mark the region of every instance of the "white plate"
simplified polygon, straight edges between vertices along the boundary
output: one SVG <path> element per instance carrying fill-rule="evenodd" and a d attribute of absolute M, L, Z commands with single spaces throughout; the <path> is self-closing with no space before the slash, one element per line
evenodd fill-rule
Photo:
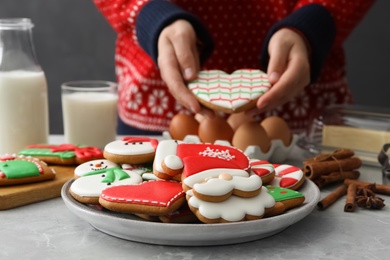
<path fill-rule="evenodd" d="M 128 240 L 152 244 L 184 246 L 200 246 L 223 245 L 251 241 L 268 237 L 282 231 L 291 225 L 299 221 L 309 214 L 313 210 L 320 198 L 320 192 L 316 185 L 310 180 L 306 180 L 300 190 L 305 196 L 305 201 L 303 205 L 278 216 L 257 220 L 231 223 L 211 224 L 172 224 L 146 221 L 130 214 L 120 214 L 108 211 L 103 211 L 90 207 L 75 200 L 69 193 L 69 188 L 73 180 L 70 180 L 63 186 L 61 194 L 64 202 L 71 211 L 98 230 L 113 236 Z"/>

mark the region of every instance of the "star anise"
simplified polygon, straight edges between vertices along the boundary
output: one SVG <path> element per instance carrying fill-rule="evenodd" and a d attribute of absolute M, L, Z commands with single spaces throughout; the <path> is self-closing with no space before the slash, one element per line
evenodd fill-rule
<path fill-rule="evenodd" d="M 371 190 L 369 186 L 365 187 L 364 187 L 357 190 L 356 203 L 359 207 L 370 209 L 381 209 L 385 206 L 384 201 L 382 198 L 376 196 L 374 192 Z"/>

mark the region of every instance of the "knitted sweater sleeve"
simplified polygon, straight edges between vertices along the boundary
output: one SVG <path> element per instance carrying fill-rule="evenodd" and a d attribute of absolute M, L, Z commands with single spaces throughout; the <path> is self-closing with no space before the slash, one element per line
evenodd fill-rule
<path fill-rule="evenodd" d="M 198 40 L 201 45 L 200 60 L 202 64 L 212 52 L 213 48 L 213 42 L 211 36 L 205 26 L 193 15 L 170 2 L 162 0 L 152 0 L 145 5 L 140 12 L 137 18 L 136 28 L 137 36 L 142 47 L 154 61 L 157 65 L 158 50 L 157 48 L 158 38 L 162 30 L 171 23 L 179 19 L 185 19 L 192 25 L 197 35 Z"/>
<path fill-rule="evenodd" d="M 305 37 L 311 48 L 311 82 L 315 82 L 319 75 L 327 57 L 333 47 L 340 47 L 344 41 L 362 18 L 374 1 L 368 0 L 344 1 L 322 0 L 303 0 L 298 2 L 293 12 L 289 15 L 277 23 L 269 30 L 262 49 L 262 68 L 267 68 L 269 60 L 268 50 L 268 46 L 270 39 L 275 32 L 280 29 L 285 27 L 289 27 L 300 32 Z"/>

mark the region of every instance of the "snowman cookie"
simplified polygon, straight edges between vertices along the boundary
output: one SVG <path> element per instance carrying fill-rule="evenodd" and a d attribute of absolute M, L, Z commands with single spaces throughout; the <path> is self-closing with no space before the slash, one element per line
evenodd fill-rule
<path fill-rule="evenodd" d="M 74 198 L 80 202 L 88 204 L 98 204 L 100 195 L 102 191 L 108 187 L 116 186 L 121 185 L 127 185 L 138 184 L 142 182 L 142 177 L 138 174 L 128 170 L 124 170 L 118 166 L 112 166 L 108 167 L 106 162 L 106 167 L 101 167 L 97 170 L 95 167 L 91 167 L 89 161 L 81 168 L 85 169 L 92 168 L 93 171 L 85 172 L 71 184 L 70 189 L 70 193 Z"/>
<path fill-rule="evenodd" d="M 113 141 L 107 144 L 104 149 L 104 157 L 109 160 L 116 163 L 123 164 L 139 164 L 143 163 L 152 162 L 154 158 L 156 149 L 158 144 L 158 140 L 153 138 L 143 137 L 125 137 L 120 140 Z"/>
<path fill-rule="evenodd" d="M 79 165 L 74 169 L 74 178 L 76 179 L 84 175 L 94 171 L 103 170 L 121 166 L 119 164 L 112 162 L 106 159 L 99 159 L 97 160 L 92 160 Z"/>

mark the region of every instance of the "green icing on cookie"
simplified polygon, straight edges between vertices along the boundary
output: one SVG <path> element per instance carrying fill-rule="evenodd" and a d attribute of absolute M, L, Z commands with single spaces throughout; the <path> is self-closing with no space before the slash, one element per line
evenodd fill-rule
<path fill-rule="evenodd" d="M 9 160 L 11 161 L 1 162 L 0 165 L 0 169 L 1 173 L 5 175 L 7 179 L 13 179 L 31 177 L 39 176 L 41 174 L 40 173 L 39 169 L 35 163 L 29 161 L 19 160 Z"/>
<path fill-rule="evenodd" d="M 112 167 L 114 168 L 102 169 L 90 172 L 87 173 L 82 175 L 84 178 L 84 176 L 88 176 L 100 174 L 104 174 L 105 176 L 102 181 L 104 183 L 111 183 L 115 181 L 116 180 L 121 180 L 125 179 L 130 178 L 130 175 L 124 171 L 124 170 L 119 167 Z"/>
<path fill-rule="evenodd" d="M 276 202 L 280 202 L 286 200 L 300 198 L 304 197 L 305 196 L 301 193 L 297 191 L 289 189 L 283 188 L 276 186 L 266 185 L 268 186 L 264 186 L 268 189 L 268 193 L 274 198 Z"/>
<path fill-rule="evenodd" d="M 51 152 L 52 149 L 46 148 L 29 148 L 27 149 L 22 150 L 17 154 L 27 156 L 47 156 L 58 157 L 62 159 L 71 159 L 75 157 L 75 152 L 73 151 Z"/>

